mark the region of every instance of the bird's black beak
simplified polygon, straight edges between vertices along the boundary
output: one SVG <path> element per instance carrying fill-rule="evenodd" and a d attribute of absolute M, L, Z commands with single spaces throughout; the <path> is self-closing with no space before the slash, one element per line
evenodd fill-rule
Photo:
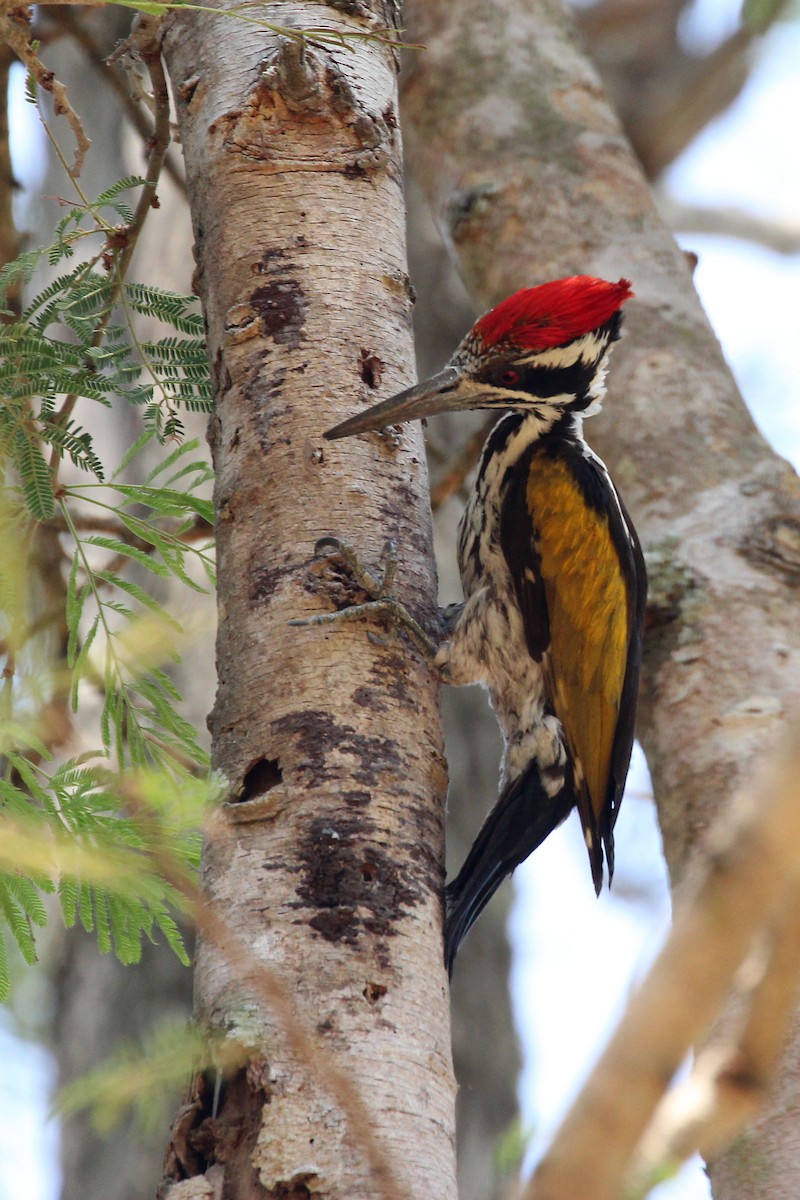
<path fill-rule="evenodd" d="M 326 431 L 323 436 L 330 441 L 369 431 L 381 429 L 389 425 L 407 422 L 445 411 L 462 410 L 471 406 L 475 399 L 474 392 L 465 386 L 464 375 L 454 367 L 448 366 L 432 377 L 382 402 Z"/>

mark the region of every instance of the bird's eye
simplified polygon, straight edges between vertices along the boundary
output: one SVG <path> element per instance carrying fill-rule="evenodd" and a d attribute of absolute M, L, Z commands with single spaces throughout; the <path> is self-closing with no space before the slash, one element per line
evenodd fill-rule
<path fill-rule="evenodd" d="M 513 386 L 519 382 L 519 373 L 512 369 L 507 369 L 500 373 L 498 379 L 501 384 L 507 386 Z"/>

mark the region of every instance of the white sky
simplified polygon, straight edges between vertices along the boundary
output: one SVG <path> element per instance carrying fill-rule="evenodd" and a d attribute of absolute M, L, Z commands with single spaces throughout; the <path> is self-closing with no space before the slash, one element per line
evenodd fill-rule
<path fill-rule="evenodd" d="M 635 763 L 617 827 L 617 894 L 634 890 L 646 897 L 638 907 L 613 894 L 595 899 L 576 822 L 569 821 L 517 873 L 518 899 L 511 922 L 516 958 L 513 981 L 514 997 L 528 1062 L 520 1086 L 523 1120 L 536 1131 L 531 1154 L 539 1154 L 621 1012 L 627 993 L 657 949 L 668 920 L 667 882 L 642 758 Z M 795 357 L 800 328 L 800 257 L 784 258 L 752 246 L 709 237 L 685 236 L 680 242 L 701 255 L 695 282 L 759 427 L 793 463 L 800 465 L 800 414 Z M 760 46 L 758 66 L 743 96 L 726 115 L 709 127 L 669 173 L 669 187 L 680 199 L 741 205 L 761 214 L 798 219 L 800 188 L 800 139 L 796 134 L 796 114 L 800 113 L 800 24 L 776 28 Z M 44 1050 L 16 1041 L 0 1024 L 0 1057 L 5 1069 L 0 1096 L 0 1200 L 55 1200 L 58 1194 L 55 1133 L 47 1114 L 51 1070 Z M 732 0 L 702 0 L 684 26 L 687 38 L 711 43 L 735 26 L 738 8 Z M 28 105 L 18 105 L 13 117 L 15 168 L 29 186 L 36 186 L 25 163 L 35 136 L 35 115 Z M 700 1200 L 709 1192 L 698 1166 L 653 1193 L 653 1200 Z"/>

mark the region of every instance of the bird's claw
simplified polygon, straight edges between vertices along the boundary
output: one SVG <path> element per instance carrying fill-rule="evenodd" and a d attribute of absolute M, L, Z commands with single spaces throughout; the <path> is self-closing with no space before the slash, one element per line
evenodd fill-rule
<path fill-rule="evenodd" d="M 370 597 L 366 602 L 350 605 L 334 612 L 294 619 L 288 623 L 293 626 L 322 625 L 341 620 L 352 620 L 368 615 L 378 616 L 404 630 L 423 655 L 430 661 L 436 656 L 439 648 L 400 601 L 392 595 L 398 564 L 397 545 L 392 539 L 387 539 L 382 549 L 380 559 L 380 577 L 376 576 L 366 567 L 353 547 L 330 535 L 318 540 L 314 549 L 315 557 L 320 558 L 339 556 L 344 560 L 358 587 Z M 386 645 L 385 641 L 370 630 L 367 635 L 376 645 Z"/>

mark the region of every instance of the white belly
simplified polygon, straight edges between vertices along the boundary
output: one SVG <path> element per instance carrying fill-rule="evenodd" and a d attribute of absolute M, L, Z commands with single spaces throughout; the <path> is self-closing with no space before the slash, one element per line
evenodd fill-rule
<path fill-rule="evenodd" d="M 466 601 L 449 641 L 442 646 L 435 662 L 447 683 L 455 685 L 480 684 L 486 687 L 506 743 L 501 776 L 503 784 L 516 777 L 535 757 L 543 768 L 563 766 L 566 758 L 560 724 L 554 716 L 545 714 L 546 702 L 542 665 L 532 658 L 526 643 L 522 619 L 508 567 L 495 539 L 477 528 L 475 504 L 469 504 L 462 520 L 459 543 L 459 558 Z M 492 506 L 483 510 L 483 519 L 493 520 Z"/>

